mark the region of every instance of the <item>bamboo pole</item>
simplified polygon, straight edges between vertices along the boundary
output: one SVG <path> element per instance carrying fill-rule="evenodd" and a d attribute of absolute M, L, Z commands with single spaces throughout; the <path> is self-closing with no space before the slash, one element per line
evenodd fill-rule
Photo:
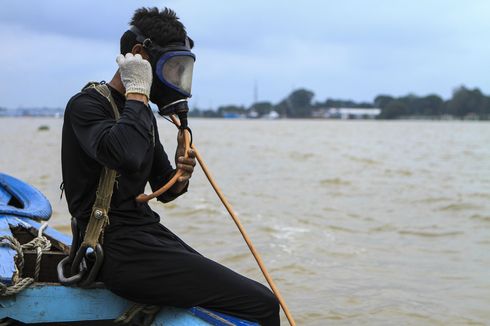
<path fill-rule="evenodd" d="M 286 304 L 272 278 L 268 272 L 259 253 L 256 249 L 237 215 L 219 187 L 215 181 L 203 159 L 193 142 L 191 146 L 202 169 L 214 190 L 237 226 L 242 236 L 254 257 L 265 278 L 278 300 L 291 326 L 295 326 L 296 324 Z M 178 120 L 173 116 L 171 116 L 173 123 L 178 127 L 180 124 Z"/>

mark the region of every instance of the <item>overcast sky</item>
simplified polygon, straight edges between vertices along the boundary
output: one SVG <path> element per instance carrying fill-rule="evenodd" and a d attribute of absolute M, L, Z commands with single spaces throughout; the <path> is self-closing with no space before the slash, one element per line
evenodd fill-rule
<path fill-rule="evenodd" d="M 205 108 L 228 104 L 250 105 L 254 99 L 254 84 L 258 85 L 258 99 L 277 103 L 294 89 L 303 87 L 315 92 L 315 101 L 323 101 L 328 97 L 369 101 L 379 94 L 404 95 L 411 92 L 420 95 L 435 93 L 447 98 L 456 86 L 478 87 L 485 93 L 490 93 L 490 0 L 456 1 L 399 1 L 395 0 L 293 1 L 276 0 L 218 1 L 183 0 L 179 1 L 103 1 L 99 0 L 29 1 L 3 1 L 0 13 L 0 107 L 64 107 L 68 99 L 89 80 L 110 80 L 117 67 L 115 59 L 119 49 L 119 37 L 126 30 L 134 9 L 143 6 L 169 7 L 175 10 L 195 42 L 196 65 L 194 70 L 193 97 L 190 105 Z"/>

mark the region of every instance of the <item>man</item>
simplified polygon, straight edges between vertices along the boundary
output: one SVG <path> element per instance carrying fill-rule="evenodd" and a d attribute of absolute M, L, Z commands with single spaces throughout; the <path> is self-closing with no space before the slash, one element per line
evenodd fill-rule
<path fill-rule="evenodd" d="M 62 138 L 62 165 L 64 185 L 69 209 L 82 231 L 86 228 L 94 202 L 101 169 L 105 166 L 118 172 L 109 213 L 109 223 L 104 232 L 104 262 L 100 277 L 108 289 L 125 298 L 141 303 L 182 307 L 200 306 L 268 325 L 279 325 L 279 308 L 277 300 L 271 291 L 262 285 L 202 256 L 161 224 L 158 214 L 152 211 L 147 203 L 136 202 L 135 198 L 143 192 L 147 181 L 154 190 L 166 183 L 175 173 L 159 139 L 157 124 L 148 104 L 150 100 L 164 110 L 176 103 L 180 103 L 190 96 L 189 63 L 193 56 L 190 51 L 194 43 L 187 36 L 185 28 L 173 11 L 168 9 L 160 11 L 156 8 L 142 8 L 135 11 L 130 28 L 121 38 L 121 53 L 116 60 L 120 68 L 108 84 L 112 96 L 120 113 L 120 119 L 116 121 L 109 102 L 93 88 L 88 88 L 72 97 L 66 107 Z M 173 187 L 157 198 L 163 202 L 169 202 L 186 192 L 195 164 L 195 156 L 191 149 L 185 159 L 182 142 L 179 141 L 175 164 L 185 172 Z M 183 54 L 172 61 L 167 54 L 160 56 L 169 45 L 182 50 Z M 174 77 L 166 75 L 165 69 L 173 70 L 176 66 L 184 77 L 180 82 Z"/>

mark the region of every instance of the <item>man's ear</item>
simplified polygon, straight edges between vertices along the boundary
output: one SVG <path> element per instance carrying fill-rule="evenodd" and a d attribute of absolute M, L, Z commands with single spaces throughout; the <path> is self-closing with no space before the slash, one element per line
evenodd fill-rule
<path fill-rule="evenodd" d="M 132 51 L 131 51 L 133 55 L 138 54 L 140 54 L 144 60 L 149 60 L 149 56 L 142 44 L 137 44 L 133 46 Z"/>

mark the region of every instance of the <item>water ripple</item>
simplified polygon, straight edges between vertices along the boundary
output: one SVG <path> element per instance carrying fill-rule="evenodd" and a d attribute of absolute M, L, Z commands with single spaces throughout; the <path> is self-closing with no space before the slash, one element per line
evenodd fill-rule
<path fill-rule="evenodd" d="M 320 184 L 324 186 L 333 185 L 335 186 L 340 185 L 349 185 L 352 183 L 349 181 L 344 179 L 338 178 L 330 178 L 328 179 L 324 179 L 320 180 Z"/>
<path fill-rule="evenodd" d="M 442 237 L 450 237 L 462 235 L 465 233 L 461 231 L 440 232 L 423 231 L 409 230 L 401 230 L 397 232 L 402 235 L 410 235 L 422 237 L 435 237 L 433 238 Z"/>
<path fill-rule="evenodd" d="M 452 204 L 439 208 L 440 211 L 455 211 L 474 210 L 481 210 L 485 208 L 483 206 L 467 203 L 459 203 L 455 204 Z"/>

